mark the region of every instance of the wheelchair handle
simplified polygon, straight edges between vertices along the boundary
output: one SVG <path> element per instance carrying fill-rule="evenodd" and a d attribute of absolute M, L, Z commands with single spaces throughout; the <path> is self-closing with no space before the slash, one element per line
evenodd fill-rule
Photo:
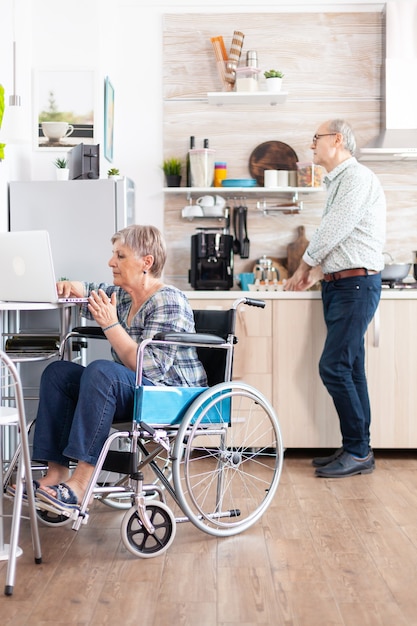
<path fill-rule="evenodd" d="M 233 308 L 235 309 L 241 304 L 246 304 L 249 306 L 253 306 L 261 308 L 265 308 L 266 304 L 264 300 L 257 299 L 253 298 L 243 297 L 244 298 L 240 298 L 233 303 Z"/>

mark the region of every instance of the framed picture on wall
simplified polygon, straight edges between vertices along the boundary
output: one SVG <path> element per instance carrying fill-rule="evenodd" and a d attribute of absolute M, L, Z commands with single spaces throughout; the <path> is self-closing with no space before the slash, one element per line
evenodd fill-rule
<path fill-rule="evenodd" d="M 114 129 L 114 89 L 108 77 L 105 78 L 104 100 L 104 156 L 109 162 L 113 162 Z"/>
<path fill-rule="evenodd" d="M 95 113 L 96 75 L 94 71 L 89 69 L 38 69 L 34 71 L 34 149 L 50 150 L 62 150 L 82 144 L 95 144 Z"/>

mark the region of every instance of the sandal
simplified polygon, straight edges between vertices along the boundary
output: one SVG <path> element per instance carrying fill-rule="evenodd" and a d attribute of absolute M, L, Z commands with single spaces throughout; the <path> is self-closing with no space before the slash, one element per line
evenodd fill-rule
<path fill-rule="evenodd" d="M 15 498 L 16 492 L 16 486 L 8 485 L 6 489 L 6 493 L 11 496 Z M 36 495 L 37 491 L 40 486 L 40 484 L 37 480 L 33 480 L 32 482 L 32 486 L 34 491 L 35 497 Z M 22 501 L 28 502 L 28 499 L 26 487 L 26 482 L 23 486 Z"/>
<path fill-rule="evenodd" d="M 48 487 L 55 490 L 56 494 L 57 495 L 53 496 L 40 487 L 37 491 L 36 494 L 37 499 L 41 500 L 56 507 L 57 508 L 63 510 L 74 510 L 79 508 L 78 498 L 72 489 L 66 483 L 61 483 Z"/>

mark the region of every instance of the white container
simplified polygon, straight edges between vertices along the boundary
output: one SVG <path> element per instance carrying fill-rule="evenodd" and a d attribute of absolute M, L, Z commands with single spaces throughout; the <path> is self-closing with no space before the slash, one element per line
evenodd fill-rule
<path fill-rule="evenodd" d="M 270 78 L 266 78 L 266 90 L 273 93 L 277 93 L 281 91 L 282 83 L 282 78 L 276 77 L 272 77 Z"/>
<path fill-rule="evenodd" d="M 191 178 L 191 187 L 212 187 L 214 180 L 214 172 L 215 150 L 207 148 L 195 149 L 189 150 Z"/>
<path fill-rule="evenodd" d="M 278 186 L 281 187 L 287 187 L 289 183 L 289 175 L 288 171 L 284 170 L 278 170 Z"/>
<path fill-rule="evenodd" d="M 69 180 L 69 172 L 70 172 L 69 168 L 57 168 L 56 171 L 56 180 L 61 180 L 59 181 L 65 180 Z"/>
<path fill-rule="evenodd" d="M 246 66 L 248 67 L 238 67 L 236 70 L 236 77 L 235 84 L 237 92 L 251 92 L 258 91 L 259 87 L 258 78 L 260 71 L 258 68 L 254 67 Z"/>
<path fill-rule="evenodd" d="M 279 186 L 278 183 L 278 170 L 264 170 L 264 187 L 270 188 L 274 188 Z"/>

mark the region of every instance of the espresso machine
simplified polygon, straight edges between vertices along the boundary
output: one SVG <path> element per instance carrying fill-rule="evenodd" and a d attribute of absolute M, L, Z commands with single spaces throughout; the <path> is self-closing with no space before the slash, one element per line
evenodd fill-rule
<path fill-rule="evenodd" d="M 194 289 L 199 290 L 229 290 L 233 285 L 233 237 L 220 231 L 210 232 L 210 229 L 201 229 L 201 231 L 191 236 L 191 268 L 189 271 L 189 282 Z"/>

